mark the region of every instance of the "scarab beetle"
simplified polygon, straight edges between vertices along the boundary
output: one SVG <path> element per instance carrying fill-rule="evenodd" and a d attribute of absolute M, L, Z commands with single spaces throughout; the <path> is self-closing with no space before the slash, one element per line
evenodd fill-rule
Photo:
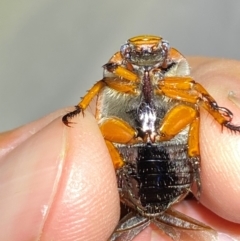
<path fill-rule="evenodd" d="M 121 202 L 129 208 L 129 213 L 121 220 L 109 240 L 122 240 L 129 241 L 152 223 L 161 229 L 175 241 L 185 236 L 193 237 L 204 231 L 203 240 L 215 239 L 214 231 L 209 227 L 178 212 L 171 209 L 172 205 L 181 200 L 189 193 L 191 186 L 195 183 L 199 196 L 201 191 L 199 137 L 199 128 L 200 108 L 204 108 L 221 125 L 233 131 L 240 131 L 240 127 L 231 124 L 233 114 L 226 108 L 220 107 L 206 90 L 192 79 L 188 63 L 182 54 L 169 46 L 168 42 L 157 36 L 144 35 L 131 38 L 121 47 L 120 51 L 114 54 L 107 64 L 103 65 L 104 71 L 103 78 L 95 84 L 83 98 L 74 111 L 67 114 L 62 118 L 65 125 L 71 124 L 70 119 L 86 109 L 93 98 L 97 96 L 96 118 L 112 159 L 117 178 Z"/>

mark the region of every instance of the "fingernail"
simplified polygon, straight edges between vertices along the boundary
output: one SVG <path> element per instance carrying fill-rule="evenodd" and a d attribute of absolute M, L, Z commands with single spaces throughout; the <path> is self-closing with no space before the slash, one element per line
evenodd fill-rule
<path fill-rule="evenodd" d="M 233 102 L 236 106 L 240 108 L 240 93 L 238 93 L 234 91 L 229 91 L 228 95 L 228 99 Z"/>
<path fill-rule="evenodd" d="M 238 240 L 232 237 L 231 237 L 228 235 L 224 233 L 218 233 L 218 241 L 238 241 Z"/>

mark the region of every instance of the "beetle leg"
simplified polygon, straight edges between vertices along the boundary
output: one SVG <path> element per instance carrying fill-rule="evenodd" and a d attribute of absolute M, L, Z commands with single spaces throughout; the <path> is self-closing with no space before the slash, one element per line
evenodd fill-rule
<path fill-rule="evenodd" d="M 167 77 L 163 80 L 159 81 L 159 86 L 158 84 L 159 89 L 155 90 L 156 94 L 163 94 L 171 98 L 191 103 L 197 103 L 209 112 L 219 124 L 223 125 L 231 130 L 240 132 L 240 126 L 233 125 L 231 122 L 233 115 L 231 111 L 226 108 L 218 106 L 214 98 L 207 92 L 203 86 L 197 83 L 189 77 Z"/>
<path fill-rule="evenodd" d="M 192 169 L 193 175 L 193 179 L 196 185 L 197 190 L 196 195 L 197 200 L 201 199 L 200 198 L 201 190 L 201 184 L 200 171 L 201 169 L 200 165 L 201 159 L 200 161 L 200 156 L 192 156 L 194 157 L 190 157 L 190 161 L 192 166 L 193 171 Z"/>
<path fill-rule="evenodd" d="M 165 115 L 162 124 L 159 130 L 160 136 L 160 141 L 167 141 L 171 139 L 176 135 L 188 125 L 192 123 L 198 116 L 197 111 L 193 108 L 189 106 L 185 105 L 178 105 L 174 107 Z"/>
<path fill-rule="evenodd" d="M 155 93 L 159 95 L 163 94 L 164 95 L 170 98 L 194 104 L 198 102 L 200 96 L 191 94 L 186 91 L 174 89 L 170 89 L 162 86 L 160 90 L 156 90 Z"/>
<path fill-rule="evenodd" d="M 134 83 L 138 83 L 139 81 L 138 75 L 131 71 L 123 67 L 118 64 L 110 62 L 106 64 L 103 67 L 108 71 L 127 81 Z"/>
<path fill-rule="evenodd" d="M 195 83 L 194 88 L 197 92 L 201 94 L 201 103 L 200 101 L 201 106 L 207 110 L 215 119 L 216 121 L 222 125 L 223 125 L 230 129 L 240 131 L 240 127 L 229 124 L 232 121 L 233 115 L 231 111 L 224 107 L 220 107 L 214 99 L 204 88 L 204 87 L 197 83 Z"/>
<path fill-rule="evenodd" d="M 76 105 L 75 108 L 75 110 L 71 112 L 68 113 L 62 117 L 62 121 L 66 126 L 70 127 L 69 123 L 70 124 L 74 123 L 72 122 L 71 122 L 67 119 L 72 119 L 72 118 L 80 113 L 81 113 L 82 110 L 80 106 L 79 108 L 79 105 Z"/>
<path fill-rule="evenodd" d="M 69 119 L 73 118 L 73 117 L 82 112 L 87 108 L 91 101 L 100 91 L 106 84 L 105 83 L 103 80 L 100 80 L 94 85 L 82 99 L 75 108 L 76 108 L 75 110 L 67 114 L 62 117 L 62 120 L 65 125 L 69 126 L 72 122 L 69 121 Z"/>
<path fill-rule="evenodd" d="M 162 93 L 168 97 L 182 101 L 195 104 L 197 103 L 209 112 L 214 118 L 217 122 L 228 127 L 227 125 L 228 125 L 232 118 L 232 113 L 227 109 L 223 107 L 219 107 L 214 99 L 209 95 L 203 95 L 202 97 L 196 92 L 191 93 L 189 90 L 189 92 L 181 90 L 174 89 L 170 89 L 163 87 L 162 86 L 161 90 L 156 90 L 157 93 L 160 94 Z M 239 126 L 239 130 L 240 132 L 240 128 Z"/>
<path fill-rule="evenodd" d="M 195 182 L 197 187 L 197 199 L 201 198 L 200 197 L 201 189 L 200 169 L 200 159 L 199 140 L 199 125 L 200 123 L 199 118 L 197 118 L 193 120 L 190 126 L 188 138 L 188 154 L 190 157 L 190 161 L 193 169 L 194 179 Z"/>
<path fill-rule="evenodd" d="M 193 170 L 194 178 L 195 183 L 196 181 L 197 189 L 197 196 L 199 200 L 201 190 L 200 171 L 200 161 L 199 138 L 199 119 L 197 110 L 189 106 L 185 105 L 178 105 L 169 111 L 166 115 L 164 119 L 159 131 L 160 135 L 160 141 L 167 141 L 171 139 L 176 135 L 188 125 L 190 125 L 188 139 L 188 153 Z"/>
<path fill-rule="evenodd" d="M 113 143 L 107 140 L 105 140 L 105 142 L 112 160 L 114 167 L 115 170 L 117 170 L 123 166 L 124 164 L 124 162 L 119 152 L 116 147 L 112 144 Z"/>
<path fill-rule="evenodd" d="M 99 126 L 103 136 L 106 142 L 115 170 L 116 170 L 123 166 L 124 162 L 119 152 L 116 147 L 112 144 L 112 142 L 116 143 L 123 144 L 133 143 L 137 141 L 135 138 L 136 136 L 136 131 L 126 122 L 118 118 L 114 117 L 110 118 L 108 118 L 101 122 Z"/>
<path fill-rule="evenodd" d="M 105 75 L 104 81 L 109 87 L 119 92 L 123 93 L 132 94 L 136 94 L 137 84 L 139 83 L 139 79 L 137 75 L 133 72 L 122 66 L 116 63 L 109 62 L 103 66 L 107 72 L 106 77 Z M 116 76 L 112 76 L 113 73 Z M 110 77 L 109 75 L 110 72 Z"/>
<path fill-rule="evenodd" d="M 115 117 L 113 117 L 109 118 L 104 119 L 104 121 L 100 123 L 100 126 L 99 126 L 104 138 L 109 141 L 118 143 L 123 144 L 131 143 L 134 142 L 134 139 L 136 135 L 136 131 L 126 122 L 119 118 Z"/>
<path fill-rule="evenodd" d="M 216 101 L 208 94 L 203 94 L 201 105 L 201 106 L 209 112 L 214 118 L 218 123 L 224 126 L 233 131 L 236 131 L 240 132 L 240 126 L 239 126 L 232 124 L 231 123 L 233 117 L 233 113 L 229 110 L 227 108 L 218 106 Z M 202 86 L 201 88 L 203 88 Z"/>
<path fill-rule="evenodd" d="M 196 117 L 192 122 L 190 126 L 188 138 L 188 149 L 189 147 L 188 153 L 190 157 L 200 156 L 199 143 L 199 126 L 200 122 L 198 117 Z"/>
<path fill-rule="evenodd" d="M 173 77 L 165 77 L 163 80 L 159 81 L 159 85 L 160 89 L 163 87 L 170 89 L 183 90 L 188 90 L 192 89 L 195 84 L 195 81 L 191 78 L 193 77 L 188 76 L 184 77 L 178 76 L 180 77 L 175 76 Z"/>
<path fill-rule="evenodd" d="M 159 88 L 155 90 L 156 94 L 160 94 L 159 95 L 163 94 L 171 98 L 183 101 L 190 103 L 197 103 L 199 99 L 199 96 L 197 91 L 190 91 L 194 88 L 193 87 L 195 84 L 194 80 L 190 77 L 165 77 L 163 80 L 159 81 L 158 87 Z"/>
<path fill-rule="evenodd" d="M 88 92 L 78 104 L 79 105 L 75 106 L 75 110 L 63 116 L 62 120 L 65 125 L 69 126 L 71 122 L 68 120 L 72 118 L 76 115 L 82 112 L 87 108 L 91 101 L 101 90 L 106 85 L 115 90 L 122 93 L 135 94 L 136 92 L 136 86 L 135 84 L 139 81 L 137 75 L 131 71 L 115 63 L 110 62 L 103 66 L 107 71 L 116 75 L 116 77 L 106 77 L 103 79 L 97 82 Z"/>
<path fill-rule="evenodd" d="M 135 85 L 138 81 L 138 76 L 134 73 L 127 69 L 121 66 L 114 63 L 108 63 L 103 67 L 105 68 L 110 72 L 111 72 L 117 75 L 116 77 L 106 77 L 103 79 L 97 82 L 88 92 L 78 104 L 79 105 L 75 106 L 75 110 L 63 116 L 62 120 L 65 125 L 69 126 L 70 122 L 71 123 L 68 119 L 70 119 L 81 112 L 83 112 L 88 106 L 93 98 L 100 92 L 103 87 L 107 86 L 117 91 L 122 93 L 135 94 L 136 92 L 136 85 Z"/>
<path fill-rule="evenodd" d="M 158 88 L 159 89 L 155 89 L 155 93 L 159 95 L 163 94 L 168 97 L 182 101 L 184 101 L 190 103 L 197 103 L 199 99 L 199 96 L 197 91 L 192 91 L 190 92 L 195 84 L 195 83 L 191 77 L 165 77 L 163 80 L 159 81 Z"/>
<path fill-rule="evenodd" d="M 118 77 L 106 77 L 105 76 L 104 81 L 108 87 L 117 91 L 121 93 L 132 94 L 136 94 L 136 86 L 134 82 L 134 84 L 130 84 L 124 79 L 122 79 Z"/>
<path fill-rule="evenodd" d="M 166 115 L 161 126 L 159 131 L 160 135 L 160 141 L 167 141 L 171 139 L 176 135 L 188 125 L 190 125 L 188 139 L 188 153 L 193 170 L 194 178 L 195 183 L 196 181 L 197 187 L 197 196 L 199 200 L 201 190 L 200 171 L 200 162 L 199 139 L 199 119 L 197 110 L 189 106 L 185 105 L 178 105 L 169 111 Z"/>

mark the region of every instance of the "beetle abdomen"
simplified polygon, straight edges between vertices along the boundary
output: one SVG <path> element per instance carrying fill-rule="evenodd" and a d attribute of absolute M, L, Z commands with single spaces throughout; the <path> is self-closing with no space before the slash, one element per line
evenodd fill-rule
<path fill-rule="evenodd" d="M 137 164 L 137 175 L 139 183 L 139 195 L 142 206 L 147 206 L 158 205 L 164 209 L 171 203 L 178 199 L 182 194 L 186 193 L 188 189 L 192 182 L 192 173 L 191 168 L 186 158 L 182 159 L 178 159 L 178 155 L 176 152 L 173 159 L 168 150 L 168 148 L 164 147 L 154 146 L 149 144 L 138 149 L 138 153 Z"/>
<path fill-rule="evenodd" d="M 173 204 L 185 196 L 189 191 L 194 178 L 193 179 L 194 174 L 191 162 L 187 152 L 187 144 L 177 144 L 175 145 L 164 142 L 162 143 L 134 145 L 130 148 L 127 146 L 118 146 L 118 149 L 125 160 L 125 165 L 119 169 L 117 174 L 120 196 L 123 203 L 127 203 L 127 205 L 137 208 L 145 216 L 155 216 L 165 211 Z"/>

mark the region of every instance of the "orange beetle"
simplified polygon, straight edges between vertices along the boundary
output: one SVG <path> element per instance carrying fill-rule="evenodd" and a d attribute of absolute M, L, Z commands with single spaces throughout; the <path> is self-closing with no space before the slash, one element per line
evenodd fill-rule
<path fill-rule="evenodd" d="M 174 240 L 179 240 L 181 235 L 195 237 L 200 240 L 216 239 L 216 233 L 210 227 L 171 209 L 172 205 L 186 197 L 191 187 L 195 183 L 197 187 L 199 197 L 201 189 L 200 170 L 199 129 L 200 108 L 206 109 L 218 123 L 234 131 L 240 131 L 240 127 L 231 124 L 233 114 L 228 109 L 219 106 L 210 94 L 199 84 L 194 81 L 190 75 L 190 68 L 184 56 L 175 49 L 170 47 L 168 42 L 157 36 L 143 35 L 131 38 L 121 48 L 104 66 L 104 73 L 103 78 L 95 84 L 83 98 L 74 111 L 65 115 L 62 120 L 67 125 L 71 124 L 70 119 L 86 109 L 93 98 L 97 96 L 96 118 L 112 159 L 116 172 L 121 202 L 129 208 L 130 212 L 121 220 L 109 240 L 122 240 L 129 241 L 152 223 L 161 229 Z"/>

